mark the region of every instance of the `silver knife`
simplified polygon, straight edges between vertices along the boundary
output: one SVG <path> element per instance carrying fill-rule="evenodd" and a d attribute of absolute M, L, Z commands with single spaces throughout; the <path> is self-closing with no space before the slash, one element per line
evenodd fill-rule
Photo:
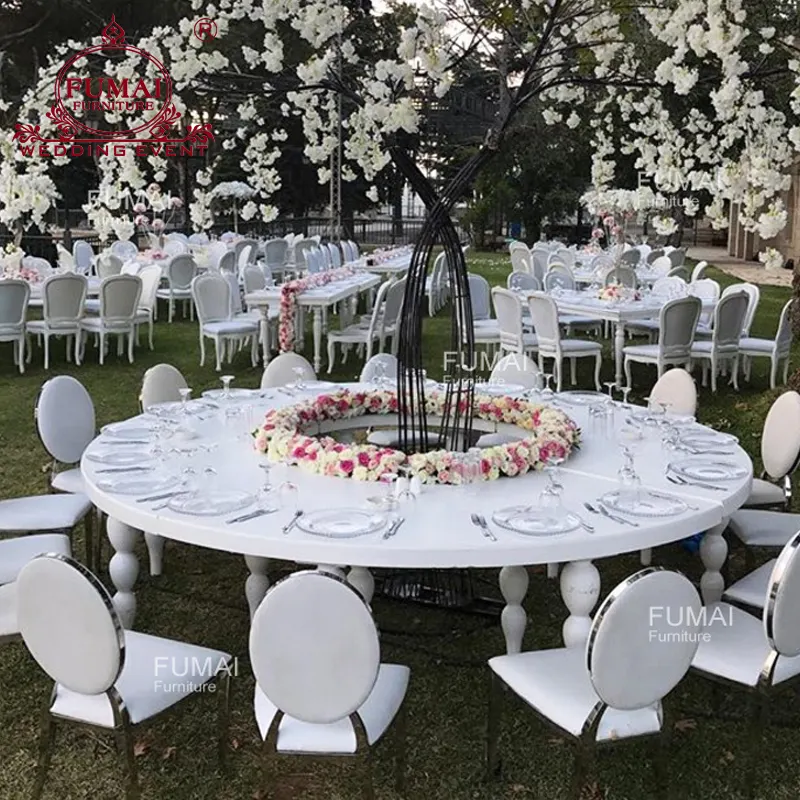
<path fill-rule="evenodd" d="M 185 494 L 189 494 L 187 490 L 181 490 L 147 497 L 137 499 L 137 503 L 153 502 L 161 500 L 168 499 Z"/>
<path fill-rule="evenodd" d="M 610 512 L 601 502 L 597 501 L 596 506 L 604 516 L 620 524 L 626 524 L 635 527 L 640 527 L 638 523 L 616 515 Z"/>
<path fill-rule="evenodd" d="M 227 524 L 234 524 L 248 521 L 269 514 L 275 513 L 277 509 L 260 509 L 247 514 L 227 521 Z"/>
<path fill-rule="evenodd" d="M 104 473 L 128 473 L 137 472 L 148 471 L 152 469 L 151 467 L 135 466 L 131 467 L 106 468 L 97 470 L 97 474 Z"/>
<path fill-rule="evenodd" d="M 388 530 L 384 534 L 382 538 L 385 540 L 393 537 L 397 532 L 401 526 L 405 522 L 404 518 L 399 518 L 393 522 Z"/>

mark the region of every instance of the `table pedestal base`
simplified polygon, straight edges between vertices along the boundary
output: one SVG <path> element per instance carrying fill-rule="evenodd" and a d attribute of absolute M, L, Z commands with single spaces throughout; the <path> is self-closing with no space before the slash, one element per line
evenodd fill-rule
<path fill-rule="evenodd" d="M 725 588 L 724 581 L 721 571 L 728 554 L 728 545 L 723 535 L 728 523 L 727 517 L 723 522 L 706 532 L 700 544 L 700 555 L 706 570 L 701 579 L 701 592 L 704 603 L 708 604 L 720 601 Z"/>
<path fill-rule="evenodd" d="M 268 565 L 268 559 L 255 556 L 245 556 L 245 562 L 250 573 L 245 583 L 245 594 L 249 608 L 251 622 L 258 607 L 266 594 L 269 587 L 269 580 L 267 575 Z"/>
<path fill-rule="evenodd" d="M 501 615 L 501 625 L 506 641 L 506 650 L 509 655 L 520 653 L 525 630 L 527 623 L 527 616 L 522 604 L 529 586 L 529 578 L 527 568 L 522 566 L 508 566 L 501 569 L 499 577 L 500 590 L 506 603 Z"/>
<path fill-rule="evenodd" d="M 590 615 L 599 598 L 601 582 L 599 572 L 591 561 L 578 561 L 566 565 L 562 571 L 560 584 L 563 601 L 571 614 L 563 623 L 562 634 L 566 647 L 582 647 L 588 639 L 592 621 Z"/>
<path fill-rule="evenodd" d="M 134 623 L 136 610 L 136 598 L 133 589 L 139 573 L 139 562 L 134 550 L 141 534 L 139 530 L 110 517 L 106 521 L 107 536 L 115 552 L 109 563 L 109 571 L 112 582 L 116 590 L 112 600 L 124 628 L 132 629 Z"/>

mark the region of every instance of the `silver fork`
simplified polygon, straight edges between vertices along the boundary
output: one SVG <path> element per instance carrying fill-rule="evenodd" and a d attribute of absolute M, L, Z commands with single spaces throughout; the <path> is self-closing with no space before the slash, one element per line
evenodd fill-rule
<path fill-rule="evenodd" d="M 382 538 L 385 540 L 389 539 L 396 535 L 397 532 L 401 526 L 405 522 L 404 518 L 400 517 L 392 522 L 388 530 L 384 533 Z"/>
<path fill-rule="evenodd" d="M 496 535 L 491 531 L 485 518 L 483 515 L 476 514 L 472 514 L 471 517 L 473 524 L 480 528 L 484 536 L 492 541 L 498 541 Z"/>
<path fill-rule="evenodd" d="M 621 524 L 626 524 L 633 527 L 640 527 L 638 523 L 632 521 L 620 516 L 613 514 L 600 503 L 598 502 L 595 506 L 587 501 L 583 504 L 591 513 L 604 516 L 611 520 Z"/>
<path fill-rule="evenodd" d="M 674 484 L 684 486 L 690 486 L 707 489 L 708 490 L 721 491 L 725 491 L 725 488 L 714 485 L 700 482 L 690 481 L 674 474 L 667 474 L 666 476 L 669 481 Z"/>

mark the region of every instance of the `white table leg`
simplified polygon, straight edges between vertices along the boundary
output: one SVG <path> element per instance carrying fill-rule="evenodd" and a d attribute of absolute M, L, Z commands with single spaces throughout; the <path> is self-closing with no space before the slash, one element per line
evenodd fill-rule
<path fill-rule="evenodd" d="M 547 566 L 547 577 L 550 579 L 554 579 L 558 578 L 560 565 L 557 563 L 548 563 Z"/>
<path fill-rule="evenodd" d="M 507 654 L 516 654 L 521 652 L 522 641 L 527 623 L 527 616 L 522 604 L 529 586 L 529 579 L 527 568 L 523 566 L 506 566 L 501 569 L 499 579 L 500 589 L 506 603 L 501 615 L 501 625 L 506 640 Z"/>
<path fill-rule="evenodd" d="M 263 362 L 265 369 L 268 364 L 270 359 L 269 325 L 269 307 L 266 303 L 265 305 L 260 306 L 259 310 L 261 315 L 261 338 Z"/>
<path fill-rule="evenodd" d="M 315 306 L 313 311 L 314 315 L 313 324 L 314 350 L 314 369 L 317 374 L 321 369 L 321 352 L 322 330 L 322 308 L 319 306 Z"/>
<path fill-rule="evenodd" d="M 252 556 L 245 556 L 245 562 L 250 573 L 245 583 L 245 593 L 249 608 L 251 621 L 258 607 L 266 594 L 269 587 L 269 580 L 267 576 L 268 562 L 267 558 Z"/>
<path fill-rule="evenodd" d="M 348 583 L 358 590 L 367 604 L 371 604 L 374 593 L 375 581 L 369 569 L 365 567 L 352 567 L 347 576 Z"/>
<path fill-rule="evenodd" d="M 724 581 L 721 571 L 728 554 L 728 546 L 723 534 L 728 525 L 727 517 L 723 522 L 706 532 L 700 544 L 700 555 L 706 570 L 701 578 L 701 592 L 704 603 L 708 604 L 720 601 L 724 590 Z"/>
<path fill-rule="evenodd" d="M 601 582 L 599 572 L 591 561 L 578 561 L 567 564 L 562 570 L 560 584 L 563 601 L 570 613 L 562 628 L 562 635 L 566 647 L 579 647 L 584 645 L 588 638 L 591 626 L 591 612 L 599 599 Z"/>
<path fill-rule="evenodd" d="M 625 343 L 625 330 L 623 321 L 617 321 L 615 324 L 615 380 L 618 386 L 623 386 L 623 350 Z"/>
<path fill-rule="evenodd" d="M 139 573 L 139 563 L 135 552 L 135 546 L 141 535 L 140 531 L 109 516 L 106 525 L 108 537 L 115 552 L 110 561 L 109 566 L 110 577 L 116 591 L 112 599 L 123 626 L 127 629 L 133 628 L 136 610 L 136 599 L 133 589 Z"/>
<path fill-rule="evenodd" d="M 144 536 L 148 551 L 150 568 L 150 575 L 154 577 L 161 576 L 163 567 L 163 554 L 165 541 L 162 537 L 155 534 L 145 533 Z"/>

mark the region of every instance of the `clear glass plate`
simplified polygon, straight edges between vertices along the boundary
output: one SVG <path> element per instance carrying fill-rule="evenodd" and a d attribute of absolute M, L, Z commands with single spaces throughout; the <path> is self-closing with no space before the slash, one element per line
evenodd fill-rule
<path fill-rule="evenodd" d="M 676 516 L 686 512 L 688 508 L 684 502 L 678 498 L 650 492 L 646 490 L 640 490 L 636 500 L 633 492 L 622 493 L 618 491 L 613 491 L 606 494 L 599 501 L 612 511 L 633 516 L 644 517 L 667 517 Z"/>
<path fill-rule="evenodd" d="M 594 405 L 607 399 L 608 396 L 600 392 L 574 390 L 554 394 L 554 399 L 565 404 L 584 407 Z"/>
<path fill-rule="evenodd" d="M 495 512 L 492 517 L 493 521 L 502 528 L 526 535 L 544 537 L 568 533 L 581 527 L 581 522 L 579 518 L 562 508 L 542 508 L 535 506 L 513 506 Z"/>
<path fill-rule="evenodd" d="M 115 448 L 98 448 L 86 452 L 86 459 L 96 463 L 122 467 L 129 466 L 149 466 L 152 460 L 149 452 L 138 447 L 132 448 L 117 447 Z"/>
<path fill-rule="evenodd" d="M 255 503 L 255 496 L 241 490 L 215 490 L 194 493 L 171 498 L 168 504 L 168 508 L 179 513 L 192 516 L 215 516 L 232 513 L 243 509 Z"/>
<path fill-rule="evenodd" d="M 145 413 L 160 418 L 174 418 L 184 414 L 184 407 L 182 401 L 176 401 L 157 404 L 150 406 Z M 186 409 L 189 414 L 201 414 L 209 411 L 217 407 L 214 404 L 198 400 L 191 400 L 186 405 Z"/>
<path fill-rule="evenodd" d="M 734 480 L 746 477 L 749 472 L 747 468 L 730 462 L 701 458 L 693 458 L 671 463 L 667 469 L 681 477 L 689 479 L 709 482 Z"/>
<path fill-rule="evenodd" d="M 120 475 L 99 481 L 97 485 L 100 490 L 112 493 L 127 495 L 138 495 L 153 494 L 163 491 L 168 491 L 180 485 L 180 478 L 175 475 L 166 475 L 155 471 L 151 473 L 131 475 L 133 474 Z"/>
<path fill-rule="evenodd" d="M 126 441 L 136 441 L 149 440 L 154 434 L 154 421 L 138 420 L 135 422 L 124 422 L 114 423 L 104 426 L 101 430 L 102 435 L 115 439 Z"/>
<path fill-rule="evenodd" d="M 489 383 L 477 385 L 475 389 L 476 394 L 485 394 L 491 396 L 505 396 L 519 394 L 526 391 L 526 387 L 516 384 Z"/>
<path fill-rule="evenodd" d="M 681 435 L 680 439 L 681 443 L 689 447 L 697 449 L 709 448 L 732 445 L 738 443 L 738 439 L 734 436 L 712 431 L 701 431 L 687 431 Z"/>
<path fill-rule="evenodd" d="M 297 521 L 297 527 L 309 534 L 331 538 L 353 538 L 370 534 L 384 528 L 387 522 L 386 515 L 362 509 L 346 508 L 341 509 L 316 511 L 299 517 Z"/>
<path fill-rule="evenodd" d="M 230 399 L 236 401 L 252 400 L 261 397 L 262 392 L 258 389 L 236 388 L 230 388 L 229 393 Z M 203 391 L 203 397 L 215 401 L 220 401 L 224 399 L 225 394 L 224 389 L 215 389 Z"/>
<path fill-rule="evenodd" d="M 320 381 L 314 380 L 312 381 L 303 381 L 302 387 L 304 391 L 314 392 L 318 392 L 336 389 L 339 388 L 338 384 L 327 381 Z"/>

